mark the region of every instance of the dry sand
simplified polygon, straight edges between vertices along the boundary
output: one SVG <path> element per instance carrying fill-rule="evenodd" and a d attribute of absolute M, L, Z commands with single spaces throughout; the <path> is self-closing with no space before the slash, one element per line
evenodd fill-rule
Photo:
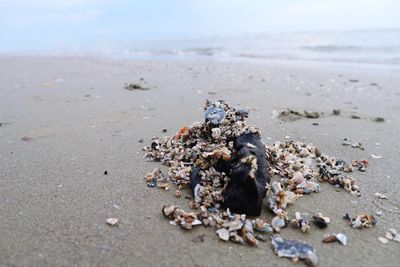
<path fill-rule="evenodd" d="M 366 173 L 354 173 L 362 188 L 362 198 L 357 198 L 345 192 L 336 192 L 332 186 L 322 184 L 322 192 L 304 197 L 288 210 L 292 216 L 295 210 L 311 214 L 321 211 L 334 221 L 326 230 L 313 229 L 309 235 L 289 227 L 282 232 L 284 237 L 305 240 L 315 245 L 321 266 L 397 266 L 399 259 L 400 243 L 381 244 L 378 239 L 389 227 L 400 229 L 399 140 L 400 120 L 400 72 L 376 67 L 367 67 L 273 62 L 269 64 L 193 62 L 141 62 L 87 58 L 21 57 L 1 56 L 0 61 L 0 213 L 0 266 L 116 266 L 120 265 L 141 266 L 274 266 L 291 265 L 290 260 L 277 258 L 268 241 L 255 248 L 220 241 L 212 230 L 200 227 L 187 232 L 170 225 L 160 212 L 164 204 L 177 204 L 187 209 L 187 200 L 173 198 L 172 193 L 146 186 L 142 175 L 159 165 L 142 159 L 142 147 L 150 142 L 152 136 L 161 136 L 164 127 L 171 136 L 182 126 L 203 118 L 201 108 L 206 98 L 213 100 L 224 99 L 232 104 L 250 107 L 250 121 L 261 129 L 263 140 L 268 144 L 287 137 L 317 144 L 323 152 L 346 160 L 367 158 L 371 163 Z M 284 122 L 271 118 L 272 111 L 286 108 L 318 110 L 326 114 L 319 119 Z M 352 230 L 341 217 L 347 212 L 353 215 L 383 211 L 383 216 L 377 216 L 378 223 L 374 229 Z M 323 233 L 336 232 L 346 233 L 350 241 L 347 246 L 321 243 Z M 152 88 L 147 91 L 129 91 L 124 89 L 124 83 L 138 81 L 142 77 Z M 365 151 L 340 145 L 344 137 L 365 144 Z M 120 218 L 119 226 L 111 227 L 104 222 L 107 217 Z M 193 243 L 192 239 L 200 234 L 205 234 L 204 243 Z M 390 200 L 378 200 L 373 196 L 377 192 L 386 194 Z M 341 109 L 341 116 L 330 116 L 333 108 Z M 381 124 L 371 120 L 378 115 L 387 120 Z M 349 118 L 352 113 L 362 116 L 359 120 Z M 261 215 L 271 220 L 271 214 L 266 211 Z M 372 159 L 370 154 L 381 155 L 382 159 Z M 348 82 L 355 78 L 360 82 Z"/>

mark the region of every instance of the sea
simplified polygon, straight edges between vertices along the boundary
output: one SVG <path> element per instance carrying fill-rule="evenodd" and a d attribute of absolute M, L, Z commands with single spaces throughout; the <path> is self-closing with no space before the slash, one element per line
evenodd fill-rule
<path fill-rule="evenodd" d="M 202 60 L 231 60 L 238 59 L 254 61 L 286 60 L 293 61 L 304 61 L 377 64 L 384 65 L 400 66 L 400 28 L 398 29 L 363 30 L 283 33 L 265 33 L 207 37 L 141 40 L 116 40 L 98 45 L 95 50 L 91 49 L 97 53 L 112 57 L 146 60 L 185 60 L 189 59 Z"/>

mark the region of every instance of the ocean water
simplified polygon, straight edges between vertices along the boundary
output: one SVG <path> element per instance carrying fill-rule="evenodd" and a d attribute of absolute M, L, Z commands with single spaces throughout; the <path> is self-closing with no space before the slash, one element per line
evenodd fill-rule
<path fill-rule="evenodd" d="M 377 64 L 400 65 L 400 28 L 399 29 L 373 30 L 339 31 L 285 33 L 263 34 L 246 34 L 234 36 L 221 36 L 178 39 L 143 41 L 114 41 L 100 47 L 99 51 L 107 56 L 140 59 L 214 59 L 241 59 L 261 61 L 273 60 L 313 61 L 336 62 L 343 62 Z"/>

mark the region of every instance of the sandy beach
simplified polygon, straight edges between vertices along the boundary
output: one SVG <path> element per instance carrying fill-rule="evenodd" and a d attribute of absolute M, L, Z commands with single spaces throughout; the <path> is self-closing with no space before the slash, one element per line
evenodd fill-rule
<path fill-rule="evenodd" d="M 188 209 L 186 199 L 173 197 L 173 191 L 147 187 L 143 176 L 160 164 L 143 160 L 143 146 L 149 145 L 152 137 L 175 134 L 181 127 L 203 119 L 203 105 L 206 99 L 214 100 L 223 99 L 232 104 L 250 108 L 249 121 L 261 129 L 263 141 L 268 145 L 278 140 L 293 139 L 317 145 L 323 153 L 349 161 L 353 159 L 368 159 L 370 163 L 365 173 L 353 173 L 362 189 L 362 196 L 358 198 L 344 191 L 337 192 L 332 185 L 322 184 L 322 192 L 301 198 L 288 209 L 289 214 L 299 211 L 310 214 L 322 212 L 333 220 L 327 229 L 321 230 L 314 227 L 308 235 L 289 227 L 282 232 L 283 237 L 306 241 L 315 245 L 321 266 L 398 266 L 400 244 L 392 241 L 384 245 L 377 240 L 390 228 L 400 229 L 399 137 L 400 123 L 400 71 L 389 67 L 348 64 L 338 64 L 271 61 L 267 63 L 194 61 L 138 61 L 119 59 L 32 56 L 0 56 L 0 63 L 0 266 L 280 266 L 293 265 L 290 260 L 276 257 L 269 240 L 256 248 L 220 241 L 211 229 L 199 227 L 187 232 L 171 224 L 162 216 L 161 209 L 165 204 L 175 204 Z M 282 121 L 271 115 L 282 109 L 309 110 L 323 112 L 322 118 Z M 352 229 L 342 217 L 347 213 L 353 215 L 372 213 L 379 223 L 372 229 Z M 348 237 L 348 246 L 321 243 L 322 235 L 329 232 L 344 232 Z M 142 78 L 150 90 L 124 90 L 125 83 L 138 82 Z M 344 138 L 364 144 L 365 150 L 341 145 Z M 105 221 L 109 217 L 119 218 L 118 226 L 110 227 Z M 378 192 L 387 195 L 389 200 L 380 200 L 374 196 Z M 203 234 L 204 242 L 195 243 L 191 239 Z M 262 216 L 269 220 L 274 216 L 265 209 Z M 333 108 L 342 110 L 339 116 L 332 115 Z M 375 122 L 375 117 L 383 117 L 385 122 Z M 351 119 L 355 114 L 361 119 Z M 370 155 L 383 157 L 378 159 Z"/>

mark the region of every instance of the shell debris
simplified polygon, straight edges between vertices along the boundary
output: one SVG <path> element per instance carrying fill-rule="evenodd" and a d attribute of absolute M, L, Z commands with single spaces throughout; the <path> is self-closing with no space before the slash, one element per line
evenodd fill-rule
<path fill-rule="evenodd" d="M 351 226 L 351 227 L 360 229 L 363 228 L 370 228 L 376 225 L 377 222 L 374 216 L 369 214 L 358 215 L 357 217 L 351 218 L 347 213 L 343 218 L 349 221 L 349 223 Z"/>
<path fill-rule="evenodd" d="M 338 242 L 345 246 L 347 245 L 347 236 L 345 234 L 341 233 L 336 234 L 334 233 L 328 233 L 323 236 L 323 238 L 322 242 L 326 243 L 337 242 Z"/>
<path fill-rule="evenodd" d="M 108 218 L 106 219 L 107 225 L 108 223 L 111 227 L 112 226 L 116 225 L 119 221 L 119 219 L 117 218 Z"/>
<path fill-rule="evenodd" d="M 375 192 L 375 197 L 377 197 L 379 199 L 388 199 L 388 197 L 387 196 L 377 192 L 376 194 Z"/>
<path fill-rule="evenodd" d="M 380 236 L 379 238 L 378 236 L 378 240 L 383 244 L 387 244 L 388 243 L 388 239 L 385 238 Z"/>
<path fill-rule="evenodd" d="M 280 257 L 285 257 L 290 258 L 295 261 L 299 259 L 304 260 L 308 264 L 313 266 L 318 263 L 318 256 L 316 255 L 316 251 L 314 247 L 307 243 L 302 241 L 284 239 L 279 235 L 271 235 L 271 241 L 274 248 L 275 253 Z"/>
<path fill-rule="evenodd" d="M 318 213 L 318 214 L 313 216 L 313 220 L 314 224 L 315 224 L 320 228 L 326 228 L 331 221 L 329 217 L 323 216 L 323 214 L 322 213 Z"/>
<path fill-rule="evenodd" d="M 292 220 L 292 224 L 296 226 L 298 228 L 304 233 L 309 232 L 310 228 L 310 224 L 309 221 L 301 216 L 300 212 L 295 212 L 295 219 Z"/>
<path fill-rule="evenodd" d="M 315 265 L 318 261 L 314 248 L 310 245 L 300 241 L 284 239 L 277 234 L 290 223 L 304 232 L 310 231 L 310 222 L 297 211 L 290 221 L 286 209 L 308 195 L 321 193 L 321 183 L 329 184 L 355 196 L 361 196 L 361 189 L 352 174 L 356 171 L 365 172 L 369 164 L 368 160 L 360 159 L 346 161 L 323 153 L 317 146 L 299 141 L 294 141 L 290 135 L 282 140 L 265 145 L 265 157 L 268 164 L 270 176 L 280 177 L 265 187 L 269 193 L 265 195 L 267 206 L 275 215 L 270 222 L 261 217 L 248 219 L 246 214 L 234 213 L 224 207 L 224 193 L 230 179 L 228 171 L 224 171 L 220 164 L 234 159 L 236 155 L 234 140 L 244 134 L 254 134 L 261 135 L 259 129 L 247 123 L 248 112 L 233 107 L 221 100 L 213 103 L 207 100 L 204 106 L 204 122 L 194 122 L 189 126 L 182 126 L 174 136 L 154 137 L 148 147 L 144 147 L 145 159 L 158 162 L 168 168 L 165 175 L 159 167 L 144 176 L 149 187 L 173 188 L 170 193 L 179 198 L 188 188 L 192 189 L 193 197 L 179 199 L 188 201 L 191 211 L 186 211 L 175 205 L 165 205 L 161 211 L 171 224 L 190 230 L 198 224 L 213 229 L 220 240 L 256 246 L 258 242 L 270 237 L 277 254 L 295 260 L 302 260 Z M 355 228 L 372 227 L 376 222 L 372 215 L 361 215 L 355 218 L 348 217 L 350 225 Z M 306 111 L 300 112 L 287 110 L 278 114 L 279 118 L 319 118 L 323 113 Z M 242 159 L 248 164 L 250 177 L 256 177 L 259 170 L 257 158 L 250 156 Z M 312 220 L 324 228 L 330 223 L 330 218 L 318 213 Z M 342 234 L 335 234 L 338 243 L 346 244 L 347 238 Z M 244 143 L 246 149 L 255 149 L 253 143 Z M 198 177 L 195 183 L 191 181 L 193 176 Z M 353 145 L 348 140 L 344 140 L 348 146 Z"/>

